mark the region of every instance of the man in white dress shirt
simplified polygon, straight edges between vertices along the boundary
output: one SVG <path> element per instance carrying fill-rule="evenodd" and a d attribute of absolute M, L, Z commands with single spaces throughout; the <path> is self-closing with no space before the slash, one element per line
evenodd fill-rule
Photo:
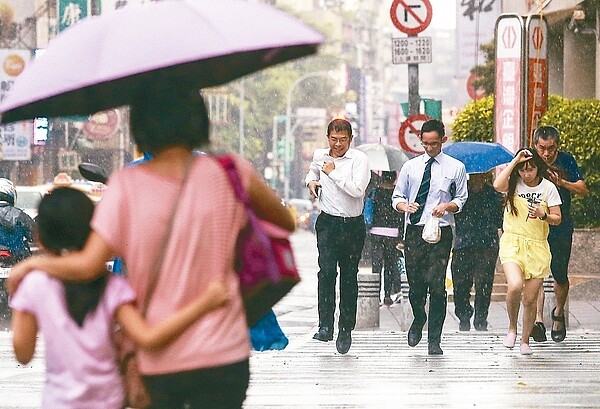
<path fill-rule="evenodd" d="M 463 163 L 443 153 L 441 145 L 447 141 L 442 121 L 433 119 L 424 123 L 421 129 L 420 137 L 425 153 L 406 162 L 401 169 L 392 198 L 392 207 L 398 211 L 406 213 L 405 252 L 405 263 L 409 285 L 409 298 L 413 312 L 414 319 L 408 333 L 408 343 L 412 348 L 421 341 L 423 327 L 428 318 L 425 309 L 427 294 L 429 292 L 428 355 L 443 355 L 440 345 L 442 329 L 446 313 L 447 297 L 445 289 L 446 270 L 453 239 L 452 226 L 454 222 L 454 214 L 461 210 L 468 198 L 465 167 Z M 430 243 L 422 239 L 423 228 L 427 221 L 433 217 L 438 217 L 442 235 L 438 243 Z"/>
<path fill-rule="evenodd" d="M 335 287 L 339 264 L 340 279 L 339 290 L 340 294 L 338 332 L 336 347 L 339 353 L 346 354 L 351 346 L 351 332 L 354 328 L 356 321 L 358 286 L 357 282 L 358 264 L 361 257 L 366 232 L 363 216 L 364 198 L 366 189 L 370 179 L 370 170 L 367 156 L 363 152 L 349 147 L 352 141 L 352 128 L 350 123 L 343 119 L 335 119 L 328 124 L 327 133 L 329 148 L 316 150 L 305 181 L 311 195 L 319 198 L 321 211 L 315 225 L 317 239 L 319 272 L 318 273 L 318 297 L 319 329 L 313 338 L 320 341 L 333 341 L 334 314 L 336 305 Z"/>

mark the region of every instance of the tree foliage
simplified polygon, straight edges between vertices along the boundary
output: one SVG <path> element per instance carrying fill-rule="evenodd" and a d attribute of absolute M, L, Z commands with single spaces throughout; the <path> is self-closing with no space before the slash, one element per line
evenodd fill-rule
<path fill-rule="evenodd" d="M 495 71 L 496 67 L 495 58 L 495 45 L 493 39 L 491 42 L 480 45 L 480 49 L 485 55 L 485 63 L 481 65 L 477 65 L 470 70 L 476 75 L 476 79 L 473 83 L 474 89 L 482 89 L 485 91 L 485 95 L 490 96 L 494 94 L 495 90 Z"/>
<path fill-rule="evenodd" d="M 490 142 L 494 140 L 494 127 L 493 123 L 494 109 L 494 95 L 489 95 L 479 100 L 469 102 L 460 112 L 452 125 L 452 139 L 455 141 L 473 141 Z"/>

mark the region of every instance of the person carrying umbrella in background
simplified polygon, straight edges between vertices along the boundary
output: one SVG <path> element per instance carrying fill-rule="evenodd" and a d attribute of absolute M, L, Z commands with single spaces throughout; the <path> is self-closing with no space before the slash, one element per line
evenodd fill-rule
<path fill-rule="evenodd" d="M 556 306 L 551 313 L 552 320 L 551 337 L 554 342 L 561 342 L 566 338 L 565 307 L 569 291 L 568 266 L 571 254 L 574 227 L 570 209 L 572 195 L 587 196 L 589 192 L 580 169 L 571 153 L 559 150 L 560 144 L 560 133 L 554 126 L 542 126 L 535 131 L 533 137 L 534 148 L 550 168 L 549 178 L 557 186 L 562 202 L 561 206 L 562 220 L 559 226 L 551 225 L 548 240 L 552 256 L 551 267 L 551 273 L 554 279 L 554 291 L 556 302 Z M 532 334 L 535 341 L 546 341 L 546 329 L 543 323 L 544 293 L 542 289 L 538 298 L 536 320 Z"/>
<path fill-rule="evenodd" d="M 421 341 L 423 325 L 428 319 L 428 355 L 443 355 L 440 345 L 443 324 L 446 316 L 447 296 L 445 288 L 446 270 L 453 240 L 452 224 L 454 224 L 454 214 L 461 210 L 468 198 L 465 164 L 443 153 L 442 146 L 447 140 L 443 122 L 433 119 L 423 123 L 420 133 L 421 144 L 425 149 L 425 154 L 416 157 L 405 163 L 400 172 L 392 199 L 393 208 L 402 213 L 406 213 L 405 258 L 409 290 L 409 298 L 414 318 L 408 333 L 408 345 L 414 347 Z M 440 235 L 435 243 L 423 240 L 424 225 L 430 220 L 439 222 Z M 429 292 L 429 318 L 424 307 Z"/>
<path fill-rule="evenodd" d="M 459 319 L 459 330 L 470 331 L 472 318 L 474 313 L 473 325 L 477 331 L 487 331 L 487 319 L 493 286 L 495 268 L 498 252 L 499 229 L 502 225 L 503 198 L 490 184 L 492 176 L 490 171 L 499 165 L 510 162 L 514 155 L 503 146 L 497 143 L 468 141 L 456 142 L 444 149 L 445 153 L 463 162 L 468 174 L 468 199 L 461 212 L 455 215 L 455 233 L 451 268 L 454 291 L 455 314 Z M 470 291 L 475 284 L 475 307 L 470 305 Z"/>
<path fill-rule="evenodd" d="M 400 283 L 399 258 L 403 256 L 397 245 L 402 244 L 402 237 L 404 230 L 404 215 L 395 211 L 390 205 L 397 175 L 396 171 L 383 171 L 373 192 L 373 218 L 372 225 L 369 230 L 372 246 L 372 273 L 380 276 L 380 288 L 383 281 L 384 295 L 383 304 L 388 306 L 393 304 L 391 294 L 400 290 Z"/>
<path fill-rule="evenodd" d="M 454 295 L 455 314 L 459 319 L 459 331 L 467 331 L 471 329 L 471 319 L 474 315 L 473 324 L 476 331 L 487 331 L 487 318 L 492 292 L 496 263 L 499 247 L 499 230 L 502 226 L 503 197 L 491 185 L 491 172 L 485 173 L 473 173 L 468 175 L 468 199 L 461 211 L 455 215 L 455 231 L 451 267 Z M 473 284 L 475 288 L 475 296 L 474 309 L 470 302 L 470 295 Z"/>

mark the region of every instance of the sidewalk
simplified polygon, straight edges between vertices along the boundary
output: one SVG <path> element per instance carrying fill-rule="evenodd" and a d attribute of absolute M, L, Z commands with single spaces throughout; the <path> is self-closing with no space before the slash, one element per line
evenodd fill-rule
<path fill-rule="evenodd" d="M 570 301 L 570 324 L 565 341 L 557 343 L 550 341 L 532 344 L 533 356 L 521 356 L 518 348 L 508 349 L 501 345 L 507 326 L 507 316 L 504 302 L 492 302 L 489 316 L 489 332 L 459 332 L 453 303 L 449 303 L 441 343 L 444 352 L 443 356 L 428 356 L 425 331 L 422 343 L 413 348 L 408 346 L 406 332 L 402 330 L 402 316 L 411 307 L 405 302 L 380 307 L 380 327 L 352 332 L 353 344 L 347 355 L 341 355 L 336 351 L 335 342 L 321 342 L 311 339 L 317 328 L 316 283 L 316 250 L 310 246 L 310 238 L 299 233 L 293 240 L 297 243 L 304 241 L 297 255 L 303 281 L 275 308 L 280 324 L 291 342 L 284 351 L 254 352 L 251 358 L 251 382 L 244 408 L 417 408 L 421 409 L 444 408 L 600 408 L 600 358 L 600 303 L 594 281 L 589 285 L 592 296 L 584 300 L 574 297 Z"/>

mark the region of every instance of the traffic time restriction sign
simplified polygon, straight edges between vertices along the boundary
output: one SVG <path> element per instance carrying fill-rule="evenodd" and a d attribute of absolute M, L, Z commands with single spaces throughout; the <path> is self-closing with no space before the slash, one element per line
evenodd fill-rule
<path fill-rule="evenodd" d="M 392 60 L 393 64 L 407 64 L 432 63 L 432 42 L 431 37 L 406 37 L 402 38 L 392 38 Z"/>
<path fill-rule="evenodd" d="M 408 117 L 402 124 L 399 130 L 398 137 L 399 143 L 402 149 L 412 153 L 419 154 L 424 153 L 424 150 L 421 144 L 420 133 L 421 128 L 424 123 L 432 118 L 423 114 L 416 114 Z"/>
<path fill-rule="evenodd" d="M 416 35 L 426 29 L 432 21 L 432 7 L 429 0 L 394 0 L 390 10 L 390 16 L 393 24 L 400 31 L 409 35 Z"/>

